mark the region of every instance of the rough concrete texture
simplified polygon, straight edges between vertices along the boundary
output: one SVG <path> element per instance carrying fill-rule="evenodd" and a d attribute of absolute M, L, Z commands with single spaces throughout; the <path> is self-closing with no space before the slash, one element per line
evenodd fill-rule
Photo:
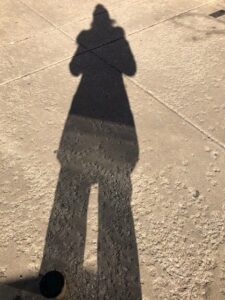
<path fill-rule="evenodd" d="M 0 300 L 38 300 L 44 299 L 38 292 L 37 286 L 40 276 L 51 269 L 57 269 L 65 275 L 67 286 L 65 299 L 182 300 L 225 300 L 225 90 L 225 14 L 215 18 L 208 15 L 219 10 L 225 10 L 225 1 L 188 0 L 154 1 L 125 0 L 103 0 L 96 10 L 97 0 L 82 1 L 72 0 L 62 1 L 2 0 L 0 4 L 0 219 Z"/>

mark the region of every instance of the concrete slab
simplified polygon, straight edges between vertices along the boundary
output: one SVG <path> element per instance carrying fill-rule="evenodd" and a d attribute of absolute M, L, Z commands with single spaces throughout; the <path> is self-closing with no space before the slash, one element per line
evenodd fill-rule
<path fill-rule="evenodd" d="M 186 117 L 188 121 L 192 122 L 198 127 L 209 135 L 214 137 L 221 144 L 225 145 L 224 132 L 225 128 L 224 117 L 224 84 L 225 76 L 223 64 L 224 60 L 225 30 L 225 24 L 220 20 L 207 16 L 217 8 L 216 6 L 205 6 L 198 9 L 179 16 L 140 33 L 129 38 L 130 43 L 137 59 L 138 71 L 134 80 L 175 111 Z M 114 60 L 115 54 L 120 46 L 118 42 L 109 45 L 96 50 L 95 53 L 102 57 L 110 63 L 120 68 L 119 64 Z"/>
<path fill-rule="evenodd" d="M 191 297 L 198 299 L 223 299 L 224 239 L 224 205 L 221 200 L 224 196 L 224 170 L 221 166 L 225 163 L 224 150 L 208 140 L 206 136 L 196 130 L 175 114 L 156 101 L 147 93 L 125 78 L 125 86 L 134 117 L 140 151 L 140 157 L 132 176 L 133 193 L 132 203 L 139 254 L 143 299 L 187 299 Z M 22 273 L 25 278 L 27 274 L 37 274 L 41 263 L 44 240 L 59 170 L 59 164 L 56 158 L 56 153 L 73 95 L 77 89 L 81 78 L 71 76 L 68 71 L 68 61 L 0 87 L 1 99 L 1 133 L 1 181 L 3 185 L 1 204 L 1 211 L 4 230 L 1 231 L 1 273 L 6 280 L 17 277 Z M 98 63 L 100 71 L 93 81 L 93 86 L 101 73 L 116 72 L 94 57 L 86 54 L 86 67 L 91 69 Z M 5 287 L 1 291 L 6 300 L 11 295 L 21 295 L 26 299 L 41 299 L 41 297 Z M 73 250 L 67 252 L 67 260 L 72 262 Z M 63 233 L 64 228 L 57 225 L 57 219 L 54 227 Z M 70 284 L 70 291 L 75 293 L 74 284 Z M 12 256 L 16 258 L 17 264 L 13 264 Z M 93 214 L 97 219 L 97 208 Z M 65 238 L 66 245 L 71 243 Z M 53 242 L 51 251 L 55 251 Z M 105 88 L 97 85 L 100 90 Z M 79 68 L 80 63 L 79 58 L 77 62 Z M 110 134 L 106 139 L 110 141 Z M 98 138 L 90 135 L 89 138 Z M 94 65 L 90 65 L 90 60 Z"/>
<path fill-rule="evenodd" d="M 0 17 L 1 21 L 0 26 L 0 46 L 9 43 L 13 43 L 17 41 L 23 40 L 33 35 L 38 31 L 42 31 L 50 28 L 51 26 L 50 24 L 31 10 L 25 6 L 19 1 L 15 0 L 5 0 L 0 2 Z"/>
<path fill-rule="evenodd" d="M 220 278 L 221 271 L 214 269 L 209 272 L 196 266 L 206 264 L 196 263 L 200 260 L 204 261 L 208 259 L 215 262 L 210 253 L 210 228 L 220 226 L 215 224 L 214 214 L 218 207 L 222 207 L 221 195 L 224 195 L 223 180 L 223 174 L 220 178 L 222 185 L 216 187 L 218 182 L 210 178 L 211 171 L 218 169 L 223 165 L 223 161 L 217 163 L 213 156 L 217 151 L 224 156 L 224 151 L 216 147 L 208 141 L 205 136 L 199 134 L 188 125 L 180 120 L 166 109 L 134 87 L 126 85 L 132 102 L 132 107 L 135 117 L 141 153 L 139 162 L 134 172 L 133 179 L 134 184 L 133 207 L 139 247 L 140 267 L 142 271 L 144 299 L 186 299 L 195 297 L 201 299 L 223 299 L 223 282 Z M 225 265 L 222 258 L 224 249 L 223 242 L 215 252 L 218 262 L 214 265 L 219 266 Z M 198 199 L 201 203 L 195 203 L 196 191 L 201 191 Z M 213 283 L 205 284 L 209 278 L 212 271 Z M 224 213 L 222 213 L 219 223 L 222 225 L 224 221 Z M 204 287 L 202 288 L 189 288 L 196 285 Z M 204 228 L 208 228 L 208 232 L 203 233 Z M 221 226 L 222 237 L 224 231 Z M 200 277 L 203 281 L 199 282 Z M 192 252 L 193 256 L 188 254 Z M 205 217 L 201 217 L 206 213 Z"/>
<path fill-rule="evenodd" d="M 25 278 L 38 273 L 40 265 L 49 215 L 51 208 L 59 167 L 56 158 L 55 150 L 57 150 L 60 137 L 73 92 L 70 88 L 73 84 L 68 71 L 68 64 L 56 68 L 45 70 L 1 86 L 1 126 L 1 170 L 1 190 L 4 195 L 1 199 L 1 216 L 6 216 L 1 237 L 1 270 L 4 274 L 2 278 L 18 281 L 20 275 Z M 26 297 L 33 299 L 31 294 L 26 292 L 19 292 L 14 288 L 6 286 L 0 289 L 2 298 L 7 300 L 22 294 Z M 49 167 L 45 170 L 41 168 L 43 155 L 46 159 L 44 164 Z M 62 114 L 55 109 L 55 102 L 63 109 Z M 49 127 L 47 136 L 45 133 L 47 123 Z M 57 87 L 64 85 L 63 91 Z M 56 129 L 59 135 L 54 137 Z M 7 127 L 8 121 L 13 126 Z M 43 142 L 40 148 L 40 138 Z M 7 253 L 11 253 L 7 260 Z M 10 160 L 9 153 L 13 154 Z M 49 146 L 53 147 L 49 152 Z M 19 138 L 15 139 L 14 134 Z M 7 143 L 11 140 L 12 144 Z M 43 118 L 40 118 L 40 112 Z"/>
<path fill-rule="evenodd" d="M 115 11 L 116 16 L 120 15 L 122 20 L 127 19 L 128 16 L 120 14 L 123 12 L 124 8 L 127 9 L 128 15 L 132 9 L 133 4 L 137 4 L 136 5 L 137 12 L 135 17 L 133 13 L 133 20 L 134 22 L 137 18 L 140 25 L 136 22 L 137 29 L 141 25 L 144 20 L 141 19 L 147 19 L 146 12 L 139 7 L 147 9 L 147 11 L 152 12 L 148 19 L 155 19 L 155 21 L 159 19 L 159 11 L 162 18 L 167 17 L 169 13 L 173 12 L 175 14 L 191 9 L 195 7 L 204 3 L 206 1 L 200 0 L 196 0 L 190 1 L 184 0 L 167 2 L 163 0 L 157 1 L 152 1 L 148 3 L 147 1 L 135 0 L 122 1 L 114 0 L 104 0 L 102 1 L 90 0 L 83 2 L 66 0 L 62 5 L 60 1 L 52 1 L 50 0 L 43 3 L 32 0 L 27 0 L 25 3 L 52 22 L 56 25 L 62 25 L 69 22 L 76 22 L 85 18 L 90 19 L 92 13 L 94 9 L 97 4 L 101 4 L 105 6 L 110 12 Z"/>
<path fill-rule="evenodd" d="M 107 2 L 105 7 L 108 11 L 111 19 L 115 21 L 114 25 L 119 27 L 126 28 L 126 35 L 129 35 L 152 26 L 157 23 L 181 13 L 187 10 L 195 7 L 200 5 L 204 3 L 204 1 L 189 1 L 184 0 L 180 1 L 167 2 L 163 1 L 132 1 L 129 6 L 126 1 L 121 3 L 119 10 L 115 4 L 111 9 L 111 6 L 107 7 Z M 77 19 L 69 23 L 62 26 L 61 29 L 67 33 L 71 37 L 75 39 L 82 30 L 89 29 L 93 20 L 91 15 L 93 11 L 90 11 L 88 16 L 83 20 L 79 21 Z M 117 32 L 117 34 L 113 34 L 109 31 L 103 34 L 99 35 L 98 39 L 86 41 L 84 46 L 89 49 L 100 46 L 103 44 L 110 42 L 123 36 L 121 32 Z M 104 14 L 95 15 L 95 19 L 97 23 L 101 25 L 104 32 Z"/>
<path fill-rule="evenodd" d="M 13 44 L 9 44 L 0 48 L 1 63 L 0 61 L 0 84 L 4 84 L 6 82 L 35 71 L 44 67 L 45 67 L 72 56 L 74 48 L 74 42 L 62 33 L 54 29 L 44 33 L 42 32 L 30 38 Z"/>
<path fill-rule="evenodd" d="M 98 1 L 94 0 L 82 1 L 82 2 L 77 0 L 73 1 L 69 0 L 64 1 L 63 6 L 60 0 L 55 1 L 49 0 L 44 3 L 31 0 L 26 0 L 25 4 L 33 9 L 39 14 L 43 16 L 48 20 L 54 24 L 58 26 L 62 25 L 75 20 L 77 21 L 81 20 L 85 18 L 90 18 L 92 13 L 94 10 L 96 5 L 99 4 L 105 5 L 110 10 L 120 5 L 124 6 L 124 4 L 117 0 L 108 0 Z M 126 5 L 130 5 L 134 2 L 137 2 L 137 0 L 130 0 L 126 1 Z"/>
<path fill-rule="evenodd" d="M 103 7 L 99 7 L 95 19 L 100 27 L 94 32 L 78 35 L 85 29 L 89 28 L 97 1 L 63 1 L 4 0 L 0 5 L 3 16 L 1 20 L 0 77 L 0 214 L 1 223 L 0 240 L 0 300 L 40 300 L 44 298 L 31 291 L 37 283 L 38 275 L 53 268 L 60 270 L 66 274 L 68 299 L 85 300 L 99 299 L 160 300 L 223 300 L 225 293 L 225 230 L 225 207 L 223 201 L 225 194 L 224 107 L 224 16 L 213 18 L 208 15 L 223 8 L 224 0 L 212 1 L 210 5 L 205 5 L 203 0 L 145 1 L 128 1 L 106 0 L 101 3 L 109 10 L 110 17 L 116 20 L 115 28 L 108 28 L 105 23 L 108 19 Z M 87 54 L 81 45 L 78 50 L 73 40 L 79 35 L 79 43 L 88 48 L 99 48 Z M 70 63 L 69 56 L 78 54 Z M 124 31 L 115 29 L 117 25 L 123 27 Z"/>

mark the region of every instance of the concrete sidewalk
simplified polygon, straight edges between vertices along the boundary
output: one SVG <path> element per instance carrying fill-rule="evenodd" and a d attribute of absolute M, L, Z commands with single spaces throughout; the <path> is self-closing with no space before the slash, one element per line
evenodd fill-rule
<path fill-rule="evenodd" d="M 133 136 L 129 147 L 133 150 L 135 142 L 139 152 L 134 168 L 129 165 L 132 185 L 132 197 L 131 206 L 134 220 L 133 249 L 137 246 L 139 264 L 136 279 L 141 286 L 142 294 L 128 299 L 159 300 L 225 300 L 225 82 L 225 15 L 222 11 L 214 16 L 209 14 L 225 9 L 225 1 L 187 0 L 144 0 L 103 0 L 96 12 L 97 1 L 60 0 L 2 0 L 0 4 L 0 218 L 1 222 L 0 241 L 0 300 L 31 300 L 44 299 L 40 295 L 8 285 L 9 282 L 38 275 L 47 243 L 50 256 L 58 256 L 52 267 L 62 269 L 65 262 L 59 261 L 59 253 L 67 263 L 65 275 L 69 284 L 67 299 L 125 299 L 129 296 L 108 295 L 104 288 L 96 294 L 96 278 L 99 268 L 97 258 L 99 254 L 98 243 L 99 221 L 98 212 L 101 205 L 98 201 L 99 183 L 88 177 L 90 193 L 84 237 L 74 234 L 72 241 L 67 237 L 70 219 L 58 221 L 51 212 L 56 196 L 56 189 L 61 163 L 58 152 L 74 95 L 81 88 L 82 76 L 71 75 L 71 60 L 76 57 L 75 68 L 94 75 L 91 90 L 107 98 L 115 95 L 115 101 L 119 102 L 116 81 L 122 84 L 129 103 L 125 115 L 131 114 L 134 120 L 132 133 L 125 122 L 119 128 L 118 122 L 109 118 L 93 116 L 94 107 L 85 118 L 86 137 L 90 144 L 81 169 L 87 168 L 87 173 L 93 171 L 89 157 L 101 151 L 95 142 L 109 133 L 105 140 L 111 140 L 106 149 L 114 151 L 113 141 L 120 135 L 126 140 Z M 88 276 L 80 287 L 84 293 L 77 294 L 73 280 L 76 272 L 73 246 L 80 239 L 85 245 L 83 268 L 95 278 L 93 282 Z M 102 25 L 108 17 L 103 7 L 107 10 L 116 30 L 104 28 L 90 37 L 86 34 L 94 22 Z M 51 235 L 65 236 L 58 242 L 66 248 L 55 250 L 54 238 L 45 241 L 50 217 L 53 224 Z M 137 67 L 131 72 L 126 53 L 118 59 L 125 42 Z M 126 185 L 126 180 L 121 174 L 115 181 L 119 201 L 123 201 L 123 195 L 119 187 Z M 69 199 L 68 216 L 75 208 L 65 185 L 65 193 Z M 115 165 L 111 163 L 107 179 L 103 184 L 113 184 L 113 178 L 108 179 Z M 112 237 L 112 246 L 118 244 L 121 238 L 115 233 Z M 89 130 L 89 120 L 96 119 L 90 126 L 96 129 L 93 134 Z M 83 148 L 74 150 L 78 156 L 84 153 Z M 118 115 L 123 111 L 118 102 Z M 128 277 L 130 266 L 124 268 Z M 104 78 L 110 78 L 105 88 Z M 85 295 L 86 288 L 90 290 L 90 296 Z M 109 253 L 107 262 L 114 259 Z M 104 153 L 98 160 L 105 159 Z M 113 219 L 110 229 L 115 225 Z M 103 126 L 102 133 L 97 132 Z"/>

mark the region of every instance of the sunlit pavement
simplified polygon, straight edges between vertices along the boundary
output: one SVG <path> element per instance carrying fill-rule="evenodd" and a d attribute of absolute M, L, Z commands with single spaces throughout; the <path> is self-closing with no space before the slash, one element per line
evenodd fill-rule
<path fill-rule="evenodd" d="M 136 253 L 134 266 L 123 267 L 124 276 L 132 277 L 141 290 L 135 298 L 131 287 L 129 299 L 140 300 L 220 300 L 225 299 L 225 84 L 225 2 L 200 0 L 144 0 L 103 0 L 97 8 L 98 1 L 56 0 L 37 1 L 33 0 L 1 0 L 0 5 L 0 241 L 0 300 L 36 300 L 44 298 L 29 288 L 30 278 L 38 278 L 44 260 L 43 253 L 52 261 L 51 267 L 63 271 L 68 284 L 65 299 L 128 299 L 122 292 L 108 291 L 109 283 L 105 283 L 105 289 L 96 289 L 101 258 L 98 237 L 102 221 L 99 215 L 101 204 L 101 185 L 111 186 L 102 193 L 114 201 L 118 197 L 118 202 L 128 197 L 133 215 L 129 230 L 125 233 L 117 229 L 127 217 L 127 212 L 118 212 L 116 222 L 110 214 L 110 209 L 105 221 L 110 220 L 110 241 L 113 247 L 124 239 Z M 87 215 L 80 225 L 76 220 L 70 227 L 68 216 L 78 209 L 71 197 L 80 199 L 71 187 L 64 169 L 67 162 L 76 166 L 76 175 L 85 177 L 85 188 L 89 189 Z M 118 111 L 108 115 L 96 105 L 88 108 L 88 92 L 91 99 L 115 99 Z M 68 115 L 73 100 L 75 104 L 75 121 L 78 140 L 74 150 L 70 143 L 74 136 L 64 132 L 73 121 Z M 84 259 L 81 263 L 85 279 L 75 285 L 77 258 L 74 247 L 79 244 L 84 246 L 79 254 Z M 77 160 L 61 158 L 60 150 L 65 152 L 65 142 Z M 60 193 L 68 199 L 68 205 L 57 202 L 59 183 L 62 187 Z M 109 273 L 115 262 L 110 252 L 107 259 Z M 82 84 L 82 74 L 88 74 L 89 84 Z M 83 179 L 76 179 L 76 185 L 83 188 Z M 76 93 L 82 87 L 85 91 L 80 99 Z M 120 158 L 121 148 L 126 153 L 128 158 Z M 120 53 L 125 42 L 129 50 Z M 127 108 L 119 102 L 126 97 Z M 57 251 L 53 236 L 59 238 Z M 126 167 L 122 167 L 119 159 L 126 160 Z M 75 69 L 70 64 L 75 53 Z M 85 233 L 79 236 L 79 225 Z M 110 20 L 109 30 L 103 25 Z M 18 285 L 23 280 L 27 282 L 26 286 Z M 130 121 L 126 123 L 122 111 Z M 92 34 L 79 34 L 85 30 Z M 83 96 L 86 102 L 86 108 L 82 103 Z M 113 159 L 108 162 L 109 152 Z"/>

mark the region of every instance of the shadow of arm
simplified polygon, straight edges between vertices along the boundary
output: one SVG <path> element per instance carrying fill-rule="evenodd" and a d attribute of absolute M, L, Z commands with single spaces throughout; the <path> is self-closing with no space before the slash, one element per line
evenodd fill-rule
<path fill-rule="evenodd" d="M 82 73 L 81 68 L 78 62 L 77 61 L 77 53 L 81 52 L 80 51 L 80 47 L 79 46 L 76 52 L 72 58 L 71 63 L 70 61 L 69 67 L 71 74 L 75 76 L 79 76 Z"/>
<path fill-rule="evenodd" d="M 128 76 L 134 76 L 136 72 L 136 63 L 133 55 L 129 44 L 125 37 L 125 34 L 123 29 L 122 28 L 118 28 L 118 29 L 120 32 L 120 36 L 122 36 L 123 37 L 120 43 L 119 49 L 118 53 L 122 54 L 119 60 L 119 68 L 121 72 Z"/>
<path fill-rule="evenodd" d="M 78 46 L 78 47 L 69 65 L 69 67 L 71 74 L 75 76 L 80 76 L 78 75 L 82 74 L 82 70 L 80 62 L 80 55 L 82 52 L 81 42 L 84 34 L 82 31 L 78 36 L 76 41 Z"/>
<path fill-rule="evenodd" d="M 126 41 L 125 40 L 126 54 L 125 58 L 124 60 L 126 61 L 123 71 L 124 74 L 128 76 L 134 76 L 136 72 L 136 63 L 132 53 L 128 42 Z"/>

